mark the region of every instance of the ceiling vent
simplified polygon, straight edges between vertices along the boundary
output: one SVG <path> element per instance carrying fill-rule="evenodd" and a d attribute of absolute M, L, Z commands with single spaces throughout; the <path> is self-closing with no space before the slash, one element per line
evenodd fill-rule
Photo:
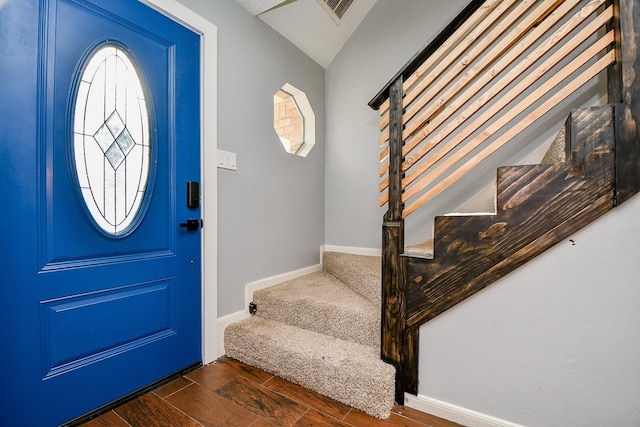
<path fill-rule="evenodd" d="M 336 23 L 336 24 L 340 24 L 343 17 L 349 9 L 354 2 L 354 0 L 317 0 L 323 7 Z"/>

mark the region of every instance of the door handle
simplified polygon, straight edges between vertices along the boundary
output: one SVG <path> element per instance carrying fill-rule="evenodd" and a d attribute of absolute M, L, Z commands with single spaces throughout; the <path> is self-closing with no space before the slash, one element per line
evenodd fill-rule
<path fill-rule="evenodd" d="M 202 220 L 194 219 L 188 219 L 187 218 L 186 223 L 180 223 L 179 226 L 181 228 L 187 228 L 188 231 L 196 231 L 201 228 L 203 227 L 203 222 Z"/>

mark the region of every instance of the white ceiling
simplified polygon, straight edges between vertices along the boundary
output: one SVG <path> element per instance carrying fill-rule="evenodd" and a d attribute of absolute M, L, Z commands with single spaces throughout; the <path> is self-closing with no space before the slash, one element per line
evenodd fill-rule
<path fill-rule="evenodd" d="M 288 0 L 236 0 L 254 15 L 254 16 L 264 12 L 280 4 L 284 3 Z"/>
<path fill-rule="evenodd" d="M 317 0 L 235 0 L 290 41 L 323 67 L 327 68 L 336 55 L 374 5 L 377 0 L 355 0 L 338 26 Z"/>

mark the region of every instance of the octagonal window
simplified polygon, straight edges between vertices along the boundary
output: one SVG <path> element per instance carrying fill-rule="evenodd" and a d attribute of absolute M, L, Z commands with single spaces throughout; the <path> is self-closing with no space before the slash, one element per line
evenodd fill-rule
<path fill-rule="evenodd" d="M 304 157 L 308 154 L 315 143 L 315 116 L 306 96 L 305 93 L 289 84 L 285 84 L 274 96 L 273 100 L 274 106 L 274 129 L 278 136 L 286 152 Z"/>

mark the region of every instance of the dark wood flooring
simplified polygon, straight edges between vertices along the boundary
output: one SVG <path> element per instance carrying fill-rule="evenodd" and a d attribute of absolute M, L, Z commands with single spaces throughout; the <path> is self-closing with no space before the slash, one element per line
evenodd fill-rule
<path fill-rule="evenodd" d="M 452 427 L 458 424 L 432 416 L 410 408 L 396 405 L 389 419 L 379 420 L 355 409 L 258 369 L 226 357 L 222 357 L 216 361 L 184 375 L 158 388 L 83 424 L 83 427 L 107 427 L 224 426 L 250 426 L 254 427 L 273 426 L 365 426 Z"/>

